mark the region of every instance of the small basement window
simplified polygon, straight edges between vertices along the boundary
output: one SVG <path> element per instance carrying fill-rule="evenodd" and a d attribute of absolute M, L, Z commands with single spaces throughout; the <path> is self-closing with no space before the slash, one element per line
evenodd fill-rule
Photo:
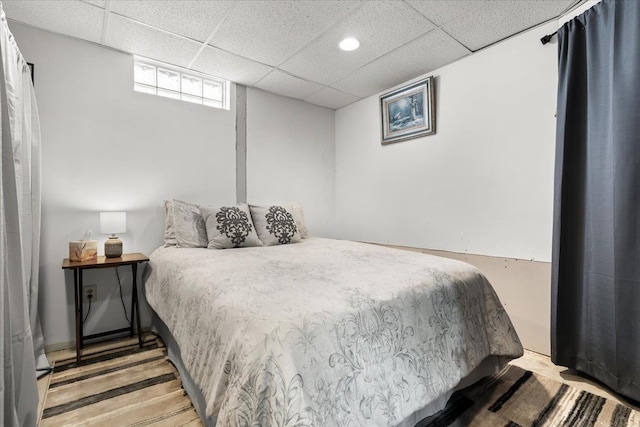
<path fill-rule="evenodd" d="M 134 62 L 134 90 L 140 92 L 147 93 L 222 109 L 229 109 L 229 93 L 230 83 L 225 80 L 159 62 L 135 57 Z"/>

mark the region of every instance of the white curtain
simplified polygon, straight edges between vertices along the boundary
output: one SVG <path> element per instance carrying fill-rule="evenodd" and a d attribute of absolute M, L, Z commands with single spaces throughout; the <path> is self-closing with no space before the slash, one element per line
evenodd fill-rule
<path fill-rule="evenodd" d="M 36 366 L 42 371 L 48 368 L 37 312 L 38 296 L 38 271 L 39 267 L 41 186 L 40 177 L 40 129 L 34 91 L 29 67 L 21 54 L 7 25 L 5 15 L 0 2 L 0 54 L 2 62 L 0 69 L 1 149 L 0 178 L 1 182 L 0 197 L 0 310 L 1 314 L 0 337 L 2 344 L 0 389 L 2 404 L 0 415 L 0 425 L 8 427 L 35 426 L 37 421 L 38 401 Z"/>

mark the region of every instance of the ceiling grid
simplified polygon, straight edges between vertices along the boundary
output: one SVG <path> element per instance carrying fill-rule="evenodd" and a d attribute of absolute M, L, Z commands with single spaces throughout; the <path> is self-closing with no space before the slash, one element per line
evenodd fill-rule
<path fill-rule="evenodd" d="M 101 40 L 101 44 L 105 45 L 108 29 L 109 17 L 111 10 L 111 0 L 106 0 L 106 5 L 105 5 L 103 22 Z"/>
<path fill-rule="evenodd" d="M 425 74 L 509 37 L 563 15 L 586 0 L 475 0 L 333 1 L 327 0 L 305 1 L 287 0 L 243 1 L 185 0 L 43 0 L 37 1 L 3 0 L 2 4 L 8 19 L 53 32 L 85 40 L 129 53 L 191 69 L 238 83 L 334 109 L 339 108 Z M 356 37 L 360 42 L 360 48 L 350 52 L 341 51 L 337 45 L 344 37 Z"/>
<path fill-rule="evenodd" d="M 227 14 L 224 19 L 219 22 L 211 32 L 209 35 L 202 44 L 200 48 L 196 54 L 193 58 L 189 63 L 187 67 L 187 68 L 191 68 L 196 60 L 197 60 L 199 56 L 205 48 L 210 42 L 222 25 L 228 18 L 230 14 Z"/>

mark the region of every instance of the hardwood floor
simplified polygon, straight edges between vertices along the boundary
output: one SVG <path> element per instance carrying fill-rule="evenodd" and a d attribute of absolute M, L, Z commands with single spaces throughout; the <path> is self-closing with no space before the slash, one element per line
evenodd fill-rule
<path fill-rule="evenodd" d="M 143 348 L 138 347 L 137 338 L 105 342 L 87 347 L 84 351 L 81 365 L 75 365 L 75 351 L 66 350 L 48 354 L 49 360 L 54 366 L 54 372 L 39 380 L 38 388 L 41 393 L 39 423 L 41 427 L 53 426 L 57 427 L 82 425 L 103 426 L 202 426 L 198 416 L 181 386 L 181 382 L 177 371 L 167 359 L 164 344 L 152 334 L 147 334 Z"/>
<path fill-rule="evenodd" d="M 95 378 L 95 372 L 100 369 L 99 365 L 88 365 L 68 370 L 62 374 L 49 374 L 37 381 L 40 395 L 39 418 L 39 426 L 44 427 L 51 425 L 76 425 L 91 416 L 92 425 L 128 425 L 178 426 L 201 427 L 202 425 L 195 411 L 182 390 L 177 371 L 164 357 L 157 357 L 142 370 L 136 360 L 146 357 L 133 355 L 126 360 L 122 358 L 109 360 L 109 369 L 114 373 L 107 377 Z M 585 378 L 566 368 L 554 365 L 547 356 L 526 350 L 523 357 L 510 363 L 516 366 L 543 375 L 555 380 L 626 405 L 636 410 L 640 408 L 593 380 Z M 48 408 L 59 407 L 69 400 L 85 399 L 89 396 L 112 389 L 121 381 L 130 384 L 155 376 L 172 374 L 177 378 L 158 385 L 163 390 L 156 390 L 156 394 L 146 389 L 120 396 L 118 401 L 114 401 L 107 404 L 96 402 L 85 407 L 42 420 L 42 415 Z M 136 347 L 137 339 L 129 339 L 105 342 L 88 347 L 85 352 L 87 359 L 95 355 L 106 354 L 124 346 Z M 75 357 L 74 350 L 63 350 L 48 354 L 50 362 L 59 365 L 72 364 Z M 164 344 L 157 338 L 158 349 L 153 350 L 164 356 Z M 49 388 L 53 383 L 68 382 L 65 390 L 59 387 Z M 145 340 L 146 345 L 157 339 L 154 335 L 148 334 Z M 74 382 L 74 378 L 85 381 L 84 385 Z"/>

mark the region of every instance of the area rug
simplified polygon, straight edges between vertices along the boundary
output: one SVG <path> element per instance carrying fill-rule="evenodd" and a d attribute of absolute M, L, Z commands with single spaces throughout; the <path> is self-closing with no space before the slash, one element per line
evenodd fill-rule
<path fill-rule="evenodd" d="M 489 427 L 527 427 L 592 426 L 613 427 L 640 426 L 640 412 L 607 399 L 517 367 L 508 365 L 503 371 L 453 395 L 444 410 L 420 422 L 416 427 L 459 427 L 466 426 Z"/>
<path fill-rule="evenodd" d="M 56 361 L 45 398 L 40 427 L 83 426 L 201 426 L 198 416 L 181 386 L 181 382 L 177 370 L 167 361 L 165 344 L 152 336 L 146 339 L 141 349 L 136 339 L 107 348 L 87 349 L 79 366 L 75 361 L 75 355 L 65 360 Z"/>
<path fill-rule="evenodd" d="M 166 359 L 166 350 L 162 341 L 149 336 L 141 349 L 134 339 L 125 344 L 87 352 L 79 366 L 75 362 L 75 356 L 56 362 L 45 399 L 41 427 L 89 425 L 118 426 L 201 426 L 200 420 L 183 390 L 176 370 Z M 509 364 L 503 371 L 453 395 L 444 410 L 418 423 L 416 427 L 463 427 L 592 426 L 613 427 L 640 426 L 640 413 L 628 407 Z"/>

